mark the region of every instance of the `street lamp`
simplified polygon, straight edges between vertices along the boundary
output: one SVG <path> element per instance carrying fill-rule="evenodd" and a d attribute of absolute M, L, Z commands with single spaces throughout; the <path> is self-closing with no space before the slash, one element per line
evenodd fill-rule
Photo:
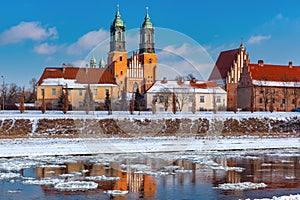
<path fill-rule="evenodd" d="M 1 77 L 3 80 L 3 84 L 2 93 L 3 107 L 3 112 L 4 114 L 5 106 L 5 99 L 4 92 L 5 88 L 4 90 L 5 84 L 5 80 L 3 75 L 1 75 Z"/>

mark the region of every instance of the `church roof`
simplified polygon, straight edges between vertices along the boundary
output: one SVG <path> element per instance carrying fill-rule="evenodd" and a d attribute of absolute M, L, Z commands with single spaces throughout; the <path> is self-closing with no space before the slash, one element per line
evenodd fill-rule
<path fill-rule="evenodd" d="M 265 64 L 261 61 L 261 63 L 255 64 L 248 64 L 248 69 L 250 73 L 250 75 L 253 81 L 270 82 L 289 83 L 299 82 L 300 85 L 300 66 L 293 66 L 291 62 L 287 65 L 283 65 Z"/>
<path fill-rule="evenodd" d="M 148 7 L 146 7 L 146 13 L 143 24 L 142 25 L 143 28 L 153 28 L 153 25 L 151 21 L 150 22 L 150 18 L 148 12 Z"/>
<path fill-rule="evenodd" d="M 117 7 L 117 11 L 115 17 L 115 18 L 111 26 L 115 27 L 119 26 L 117 27 L 125 27 L 123 20 L 122 21 L 121 16 L 119 10 L 119 4 Z"/>
<path fill-rule="evenodd" d="M 222 51 L 219 56 L 211 74 L 208 80 L 215 80 L 226 79 L 227 74 L 230 70 L 234 60 L 236 60 L 238 54 L 240 49 L 239 48 L 238 49 L 228 50 L 226 51 Z"/>
<path fill-rule="evenodd" d="M 37 83 L 37 85 L 42 85 L 43 83 L 46 79 L 50 79 L 54 80 L 55 79 L 72 80 L 75 82 L 73 83 L 82 84 L 116 84 L 116 82 L 114 78 L 107 69 L 99 68 L 89 68 L 69 67 L 46 67 L 42 75 Z"/>

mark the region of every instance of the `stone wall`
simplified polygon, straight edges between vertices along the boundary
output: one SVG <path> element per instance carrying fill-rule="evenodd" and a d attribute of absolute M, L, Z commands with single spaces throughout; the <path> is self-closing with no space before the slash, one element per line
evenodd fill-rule
<path fill-rule="evenodd" d="M 262 118 L 264 119 L 252 118 L 244 118 L 240 119 L 228 118 L 224 120 L 215 119 L 209 120 L 204 118 L 194 119 L 183 118 L 177 119 L 146 119 L 142 120 L 138 119 L 76 119 L 69 118 L 55 119 L 37 119 L 33 120 L 27 119 L 8 119 L 0 120 L 0 138 L 23 137 L 132 137 L 165 136 L 192 137 L 191 136 L 199 137 L 216 136 L 243 136 L 243 135 L 280 137 L 287 136 L 300 137 L 300 118 L 294 117 L 292 118 L 280 119 Z"/>

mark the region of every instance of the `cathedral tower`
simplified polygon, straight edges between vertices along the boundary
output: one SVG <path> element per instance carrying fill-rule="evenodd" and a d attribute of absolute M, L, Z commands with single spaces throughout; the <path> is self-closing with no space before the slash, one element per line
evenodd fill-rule
<path fill-rule="evenodd" d="M 143 24 L 142 25 L 140 29 L 140 37 L 139 54 L 139 58 L 141 62 L 144 69 L 144 73 L 145 91 L 147 91 L 154 83 L 157 79 L 157 62 L 154 45 L 154 28 L 149 16 L 148 9 L 148 7 L 146 7 L 146 13 Z"/>
<path fill-rule="evenodd" d="M 119 88 L 119 94 L 122 94 L 121 93 L 124 88 L 124 81 L 126 76 L 127 66 L 127 54 L 125 46 L 125 25 L 121 17 L 119 10 L 119 6 L 117 6 L 117 9 L 114 21 L 113 22 L 110 27 L 110 50 L 108 54 L 108 67 L 110 71 L 110 72 L 116 79 L 117 84 L 118 82 Z"/>

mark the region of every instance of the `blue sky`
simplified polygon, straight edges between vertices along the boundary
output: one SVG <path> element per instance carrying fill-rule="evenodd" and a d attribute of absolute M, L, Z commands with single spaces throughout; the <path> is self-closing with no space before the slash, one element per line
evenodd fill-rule
<path fill-rule="evenodd" d="M 204 48 L 214 63 L 220 51 L 237 48 L 243 39 L 251 61 L 256 63 L 258 59 L 263 59 L 265 63 L 286 64 L 291 60 L 296 65 L 300 65 L 300 1 L 267 0 L 239 1 L 233 0 L 229 2 L 221 0 L 209 1 L 194 0 L 186 1 L 159 0 L 103 1 L 96 0 L 76 1 L 67 0 L 63 1 L 56 0 L 48 1 L 26 0 L 1 1 L 0 14 L 0 48 L 1 70 L 0 75 L 3 75 L 7 83 L 16 83 L 21 86 L 27 86 L 32 77 L 38 79 L 46 66 L 59 66 L 63 63 L 72 63 L 76 65 L 89 56 L 91 50 L 108 37 L 108 32 L 116 11 L 116 5 L 120 3 L 120 12 L 128 30 L 139 28 L 143 21 L 146 6 L 148 6 L 151 20 L 156 27 L 165 28 L 174 33 L 171 37 L 174 41 L 164 45 L 161 43 L 159 48 L 181 53 L 184 57 L 192 52 L 194 56 L 190 59 L 196 59 L 197 45 Z M 212 65 L 207 65 L 202 77 L 206 78 L 211 69 Z M 184 34 L 188 42 L 177 40 L 178 34 Z M 157 30 L 156 37 L 160 41 L 159 35 Z M 165 68 L 167 72 L 171 68 Z M 200 55 L 198 59 L 203 59 Z"/>

